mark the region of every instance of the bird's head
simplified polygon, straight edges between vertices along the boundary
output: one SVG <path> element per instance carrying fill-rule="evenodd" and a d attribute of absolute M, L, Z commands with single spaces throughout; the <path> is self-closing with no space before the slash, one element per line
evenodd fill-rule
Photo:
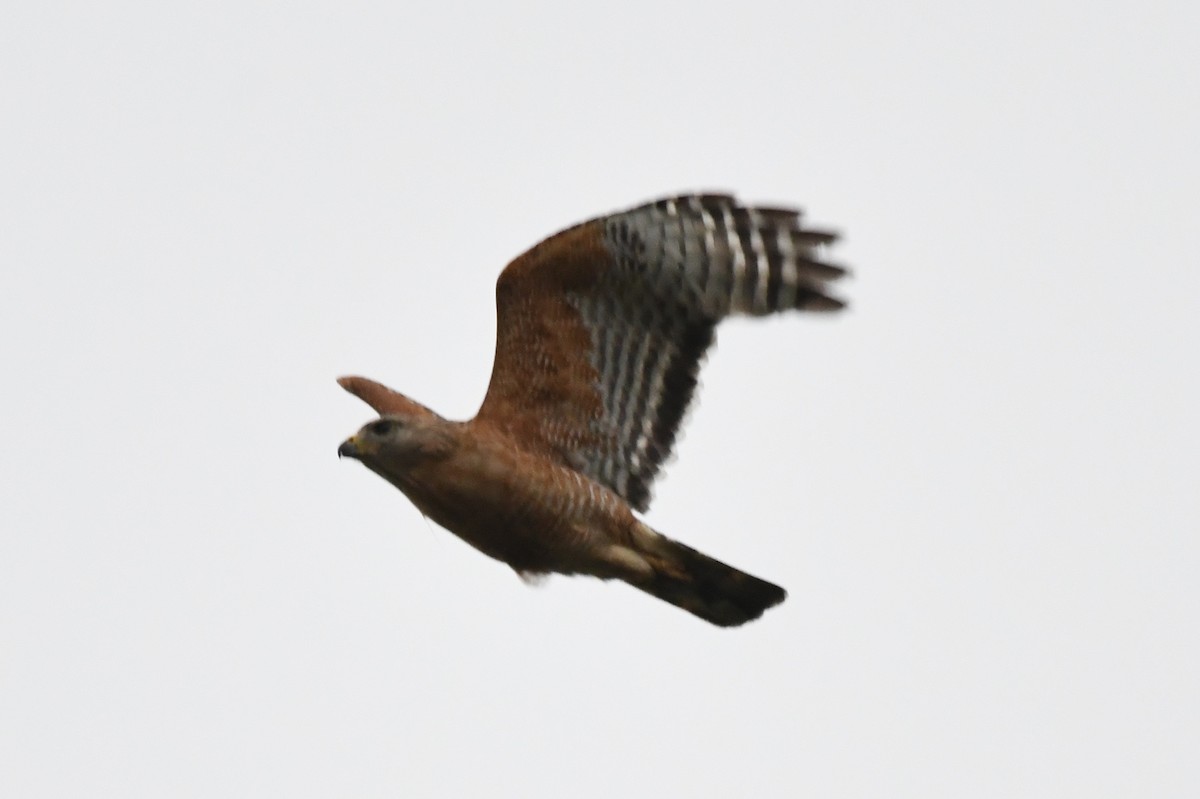
<path fill-rule="evenodd" d="M 345 441 L 338 447 L 338 456 L 356 459 L 372 470 L 391 479 L 418 465 L 444 457 L 452 451 L 455 439 L 454 433 L 455 423 L 448 421 L 421 405 L 372 381 L 361 378 L 344 378 L 338 383 L 370 404 L 380 413 L 380 418 L 364 425 L 356 434 Z"/>

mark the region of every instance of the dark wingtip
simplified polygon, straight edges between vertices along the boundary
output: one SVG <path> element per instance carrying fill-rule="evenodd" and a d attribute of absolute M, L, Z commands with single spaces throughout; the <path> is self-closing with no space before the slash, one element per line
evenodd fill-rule
<path fill-rule="evenodd" d="M 813 290 L 802 290 L 797 297 L 796 308 L 805 311 L 824 313 L 840 311 L 846 307 L 847 303 L 842 299 Z"/>

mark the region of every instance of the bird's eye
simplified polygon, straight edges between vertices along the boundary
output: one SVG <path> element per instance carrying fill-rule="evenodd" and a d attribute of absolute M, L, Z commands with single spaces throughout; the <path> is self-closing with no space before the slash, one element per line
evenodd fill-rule
<path fill-rule="evenodd" d="M 382 420 L 372 424 L 371 429 L 372 433 L 378 436 L 386 436 L 392 430 L 394 423 L 389 420 Z"/>

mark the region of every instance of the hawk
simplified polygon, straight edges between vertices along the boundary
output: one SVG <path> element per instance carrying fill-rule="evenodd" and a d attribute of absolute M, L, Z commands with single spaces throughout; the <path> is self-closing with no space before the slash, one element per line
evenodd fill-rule
<path fill-rule="evenodd" d="M 803 226 L 798 210 L 742 206 L 730 195 L 694 194 L 663 199 L 578 224 L 548 238 L 515 259 L 502 272 L 496 284 L 497 332 L 494 365 L 486 396 L 474 419 L 450 422 L 407 397 L 365 377 L 343 377 L 337 382 L 380 414 L 340 446 L 337 455 L 356 459 L 401 490 L 425 516 L 527 579 L 554 572 L 619 580 L 719 626 L 743 625 L 786 598 L 783 588 L 738 570 L 655 531 L 634 514 L 649 509 L 652 485 L 669 454 L 696 388 L 699 368 L 720 320 L 735 314 L 760 316 L 794 309 L 827 312 L 845 307 L 827 288 L 847 271 L 822 257 L 837 235 Z"/>

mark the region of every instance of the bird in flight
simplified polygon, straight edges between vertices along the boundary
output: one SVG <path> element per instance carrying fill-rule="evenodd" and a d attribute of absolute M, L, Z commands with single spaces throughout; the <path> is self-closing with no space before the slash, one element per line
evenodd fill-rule
<path fill-rule="evenodd" d="M 734 314 L 761 316 L 791 310 L 830 312 L 845 307 L 828 289 L 846 270 L 823 259 L 836 234 L 804 227 L 797 210 L 742 206 L 730 195 L 694 194 L 663 199 L 578 224 L 546 239 L 512 261 L 501 273 L 496 285 L 497 331 L 494 366 L 486 396 L 475 418 L 464 422 L 447 420 L 398 392 L 363 377 L 342 377 L 337 382 L 380 414 L 340 446 L 337 455 L 356 459 L 401 490 L 425 516 L 529 580 L 551 572 L 619 580 L 717 625 L 737 626 L 757 618 L 786 598 L 784 589 L 718 561 L 652 529 L 634 514 L 648 510 L 653 482 L 671 452 L 680 424 L 696 390 L 698 371 L 720 320 Z"/>

